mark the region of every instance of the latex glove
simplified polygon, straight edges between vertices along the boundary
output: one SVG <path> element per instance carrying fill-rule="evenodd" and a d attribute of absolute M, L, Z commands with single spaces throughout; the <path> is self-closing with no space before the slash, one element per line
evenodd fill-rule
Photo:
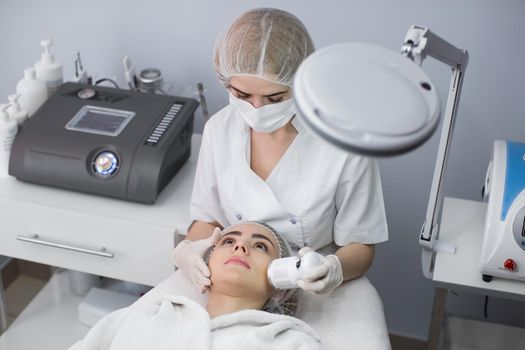
<path fill-rule="evenodd" d="M 299 287 L 306 291 L 310 291 L 319 294 L 325 294 L 333 290 L 343 282 L 343 278 L 342 267 L 338 257 L 335 255 L 324 256 L 314 251 L 310 247 L 305 247 L 298 252 L 300 257 L 304 256 L 308 252 L 313 252 L 319 256 L 319 265 L 308 271 L 306 271 L 302 279 L 298 281 Z"/>
<path fill-rule="evenodd" d="M 222 231 L 216 227 L 209 238 L 195 241 L 187 240 L 181 241 L 175 248 L 173 252 L 173 263 L 179 268 L 184 271 L 193 284 L 198 288 L 201 293 L 204 293 L 211 283 L 210 278 L 210 271 L 203 258 L 207 250 L 218 242 L 222 235 Z"/>

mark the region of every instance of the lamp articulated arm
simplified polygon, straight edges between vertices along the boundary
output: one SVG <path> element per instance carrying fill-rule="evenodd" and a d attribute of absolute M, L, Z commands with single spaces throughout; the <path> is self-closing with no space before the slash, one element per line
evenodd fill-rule
<path fill-rule="evenodd" d="M 461 91 L 464 73 L 468 63 L 468 51 L 457 48 L 433 33 L 428 28 L 417 26 L 411 26 L 407 33 L 404 44 L 401 50 L 403 55 L 411 59 L 420 66 L 427 55 L 436 59 L 452 67 L 452 77 L 444 116 L 432 183 L 425 220 L 422 227 L 418 243 L 423 247 L 422 258 L 423 275 L 428 278 L 432 277 L 435 252 L 443 250 L 454 252 L 454 248 L 438 243 L 439 222 L 442 206 L 442 184 L 447 162 Z"/>

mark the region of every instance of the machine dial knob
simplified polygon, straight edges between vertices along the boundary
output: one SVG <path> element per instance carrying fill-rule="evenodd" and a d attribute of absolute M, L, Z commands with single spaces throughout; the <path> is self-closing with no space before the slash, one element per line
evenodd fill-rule
<path fill-rule="evenodd" d="M 96 93 L 95 90 L 87 88 L 87 89 L 80 90 L 77 94 L 77 96 L 81 99 L 86 100 L 91 98 L 95 96 Z"/>
<path fill-rule="evenodd" d="M 119 165 L 119 161 L 117 156 L 114 152 L 108 151 L 103 151 L 97 155 L 94 159 L 93 164 L 93 169 L 97 175 L 105 177 L 113 175 L 117 170 Z"/>

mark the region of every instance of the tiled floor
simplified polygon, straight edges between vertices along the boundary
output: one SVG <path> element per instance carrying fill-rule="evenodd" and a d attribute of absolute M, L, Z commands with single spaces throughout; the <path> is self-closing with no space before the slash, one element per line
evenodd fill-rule
<path fill-rule="evenodd" d="M 36 278 L 23 275 L 20 275 L 12 282 L 6 290 L 6 294 L 8 315 L 8 322 L 10 323 L 22 312 L 25 307 L 47 282 L 46 280 Z M 422 350 L 426 349 L 426 342 L 409 338 L 394 335 L 390 335 L 392 350 Z"/>

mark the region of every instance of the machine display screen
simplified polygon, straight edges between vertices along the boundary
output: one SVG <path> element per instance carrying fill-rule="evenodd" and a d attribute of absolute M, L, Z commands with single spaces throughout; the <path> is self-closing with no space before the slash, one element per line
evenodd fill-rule
<path fill-rule="evenodd" d="M 116 136 L 120 134 L 135 115 L 135 112 L 99 107 L 86 105 L 82 107 L 68 123 L 65 129 L 103 135 Z"/>

